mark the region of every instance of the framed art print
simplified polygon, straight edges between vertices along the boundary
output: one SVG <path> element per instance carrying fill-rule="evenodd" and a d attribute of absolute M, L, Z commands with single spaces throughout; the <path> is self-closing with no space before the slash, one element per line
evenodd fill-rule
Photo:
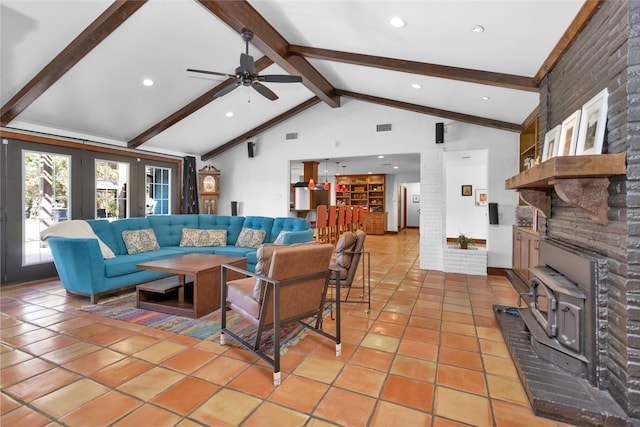
<path fill-rule="evenodd" d="M 462 185 L 461 190 L 462 197 L 463 196 L 471 196 L 472 194 L 472 185 Z"/>
<path fill-rule="evenodd" d="M 486 206 L 487 204 L 487 190 L 485 189 L 477 189 L 479 190 L 475 190 L 475 206 Z"/>
<path fill-rule="evenodd" d="M 557 156 L 568 156 L 575 155 L 577 143 L 579 121 L 580 123 L 581 110 L 577 110 L 562 122 L 560 136 L 558 145 Z"/>
<path fill-rule="evenodd" d="M 543 162 L 555 156 L 556 152 L 561 129 L 561 125 L 558 125 L 546 133 L 544 143 L 542 155 L 541 162 Z"/>
<path fill-rule="evenodd" d="M 604 140 L 604 136 L 606 124 L 608 103 L 608 91 L 606 88 L 582 106 L 576 151 L 576 155 L 601 154 Z"/>

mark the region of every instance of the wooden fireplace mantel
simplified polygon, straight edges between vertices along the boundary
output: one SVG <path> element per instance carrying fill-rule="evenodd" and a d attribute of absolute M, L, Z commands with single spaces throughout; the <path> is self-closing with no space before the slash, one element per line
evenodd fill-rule
<path fill-rule="evenodd" d="M 522 199 L 528 204 L 537 208 L 549 219 L 551 213 L 551 189 L 553 188 L 560 198 L 572 206 L 580 208 L 586 211 L 595 223 L 605 225 L 607 224 L 609 176 L 626 174 L 625 153 L 613 154 L 572 156 L 555 157 L 522 172 L 510 178 L 505 181 L 505 188 L 519 191 Z"/>

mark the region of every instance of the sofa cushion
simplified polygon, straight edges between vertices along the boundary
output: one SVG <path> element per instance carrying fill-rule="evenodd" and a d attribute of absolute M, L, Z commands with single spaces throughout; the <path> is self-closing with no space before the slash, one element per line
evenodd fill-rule
<path fill-rule="evenodd" d="M 105 260 L 105 277 L 112 278 L 141 271 L 135 266 L 139 263 L 147 262 L 159 259 L 167 258 L 182 255 L 182 252 L 178 250 L 162 248 L 158 250 L 130 255 L 121 255 L 111 259 Z"/>
<path fill-rule="evenodd" d="M 116 255 L 122 254 L 120 247 L 118 244 L 118 240 L 122 238 L 121 237 L 117 240 L 110 222 L 106 220 L 87 220 L 86 222 L 90 225 L 94 232 L 114 253 Z"/>
<path fill-rule="evenodd" d="M 114 251 L 117 255 L 128 254 L 127 249 L 122 236 L 122 232 L 126 230 L 138 230 L 151 228 L 150 221 L 146 218 L 128 218 L 110 222 L 115 241 L 118 248 Z M 103 222 L 109 222 L 107 221 L 103 220 Z"/>
<path fill-rule="evenodd" d="M 227 230 L 227 245 L 235 245 L 238 237 L 242 229 L 245 218 L 237 216 L 229 216 L 217 215 L 201 214 L 197 216 L 199 221 L 197 229 L 223 229 Z"/>
<path fill-rule="evenodd" d="M 128 254 L 136 254 L 160 249 L 155 233 L 152 228 L 137 230 L 124 230 L 122 234 Z"/>
<path fill-rule="evenodd" d="M 275 239 L 273 243 L 276 245 L 283 245 L 285 237 L 291 231 L 287 231 L 284 230 L 280 231 L 276 239 Z"/>
<path fill-rule="evenodd" d="M 274 218 L 270 217 L 256 216 L 247 216 L 244 221 L 243 228 L 248 228 L 258 230 L 265 230 L 265 237 L 264 242 L 271 243 L 276 238 L 278 233 L 272 236 L 271 235 L 271 230 L 273 227 L 274 222 Z"/>
<path fill-rule="evenodd" d="M 273 225 L 269 234 L 269 236 L 264 242 L 269 243 L 275 242 L 275 241 L 282 231 L 302 231 L 310 229 L 310 224 L 307 220 L 303 218 L 285 217 L 278 217 L 273 220 Z"/>
<path fill-rule="evenodd" d="M 235 246 L 239 247 L 252 248 L 256 248 L 264 242 L 266 234 L 266 230 L 258 230 L 250 228 L 243 228 L 236 242 Z"/>
<path fill-rule="evenodd" d="M 199 229 L 199 223 L 198 216 L 186 214 L 187 215 L 154 215 L 147 217 L 151 226 L 155 231 L 158 242 L 161 247 L 179 246 L 182 236 L 182 231 L 184 228 Z"/>
<path fill-rule="evenodd" d="M 204 230 L 188 228 L 182 228 L 182 236 L 180 242 L 180 246 L 185 247 L 194 246 L 198 247 L 219 246 L 226 246 L 227 232 L 226 230 Z"/>

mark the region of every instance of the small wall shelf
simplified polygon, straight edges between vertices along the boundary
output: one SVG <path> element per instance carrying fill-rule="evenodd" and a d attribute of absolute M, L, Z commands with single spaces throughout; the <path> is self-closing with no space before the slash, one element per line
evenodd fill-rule
<path fill-rule="evenodd" d="M 519 191 L 521 196 L 524 201 L 540 210 L 548 219 L 551 215 L 551 189 L 554 189 L 560 198 L 572 206 L 580 208 L 586 211 L 595 223 L 605 225 L 607 224 L 609 176 L 626 174 L 625 153 L 615 154 L 572 156 L 555 157 L 524 171 L 510 178 L 505 181 L 505 188 Z"/>

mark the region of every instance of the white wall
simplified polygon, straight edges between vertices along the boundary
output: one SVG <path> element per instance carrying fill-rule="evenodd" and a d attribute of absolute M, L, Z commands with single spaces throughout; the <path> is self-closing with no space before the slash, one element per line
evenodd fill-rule
<path fill-rule="evenodd" d="M 475 205 L 476 192 L 481 189 L 486 191 L 487 187 L 488 173 L 487 166 L 488 150 L 454 151 L 444 152 L 447 214 L 446 223 L 446 236 L 453 238 L 463 233 L 475 239 L 488 239 L 488 206 L 479 207 Z M 463 185 L 472 185 L 472 192 L 470 196 L 463 196 L 461 189 Z"/>
<path fill-rule="evenodd" d="M 230 214 L 230 200 L 239 201 L 239 215 L 289 216 L 289 161 L 293 160 L 401 153 L 420 153 L 421 163 L 420 183 L 421 207 L 421 267 L 426 268 L 441 265 L 446 221 L 446 202 L 443 194 L 439 194 L 445 186 L 443 152 L 487 149 L 488 167 L 487 189 L 492 201 L 515 207 L 517 200 L 516 192 L 504 189 L 504 181 L 518 172 L 518 134 L 489 128 L 456 122 L 446 123 L 445 144 L 435 144 L 435 124 L 440 118 L 344 98 L 341 108 L 333 109 L 321 103 L 252 139 L 257 142 L 255 158 L 248 158 L 245 144 L 241 144 L 208 161 L 198 163 L 199 168 L 206 164 L 212 164 L 221 171 L 219 214 Z M 506 219 L 498 226 L 489 227 L 488 234 L 489 266 L 509 268 L 511 264 L 511 223 Z M 397 183 L 418 181 L 405 176 L 389 177 L 387 203 L 391 219 L 387 229 L 397 229 Z M 393 132 L 376 133 L 375 126 L 380 123 L 393 123 Z M 284 134 L 297 131 L 299 139 L 286 141 Z M 426 211 L 430 207 L 440 212 L 426 221 Z M 428 189 L 436 189 L 435 195 L 431 198 Z"/>
<path fill-rule="evenodd" d="M 420 211 L 420 202 L 416 203 L 414 201 L 414 196 L 420 196 L 420 182 L 415 183 L 406 183 L 407 193 L 407 198 L 406 202 L 407 206 L 407 227 L 418 227 L 420 224 L 420 219 L 419 215 Z M 429 203 L 426 200 L 425 203 Z"/>

